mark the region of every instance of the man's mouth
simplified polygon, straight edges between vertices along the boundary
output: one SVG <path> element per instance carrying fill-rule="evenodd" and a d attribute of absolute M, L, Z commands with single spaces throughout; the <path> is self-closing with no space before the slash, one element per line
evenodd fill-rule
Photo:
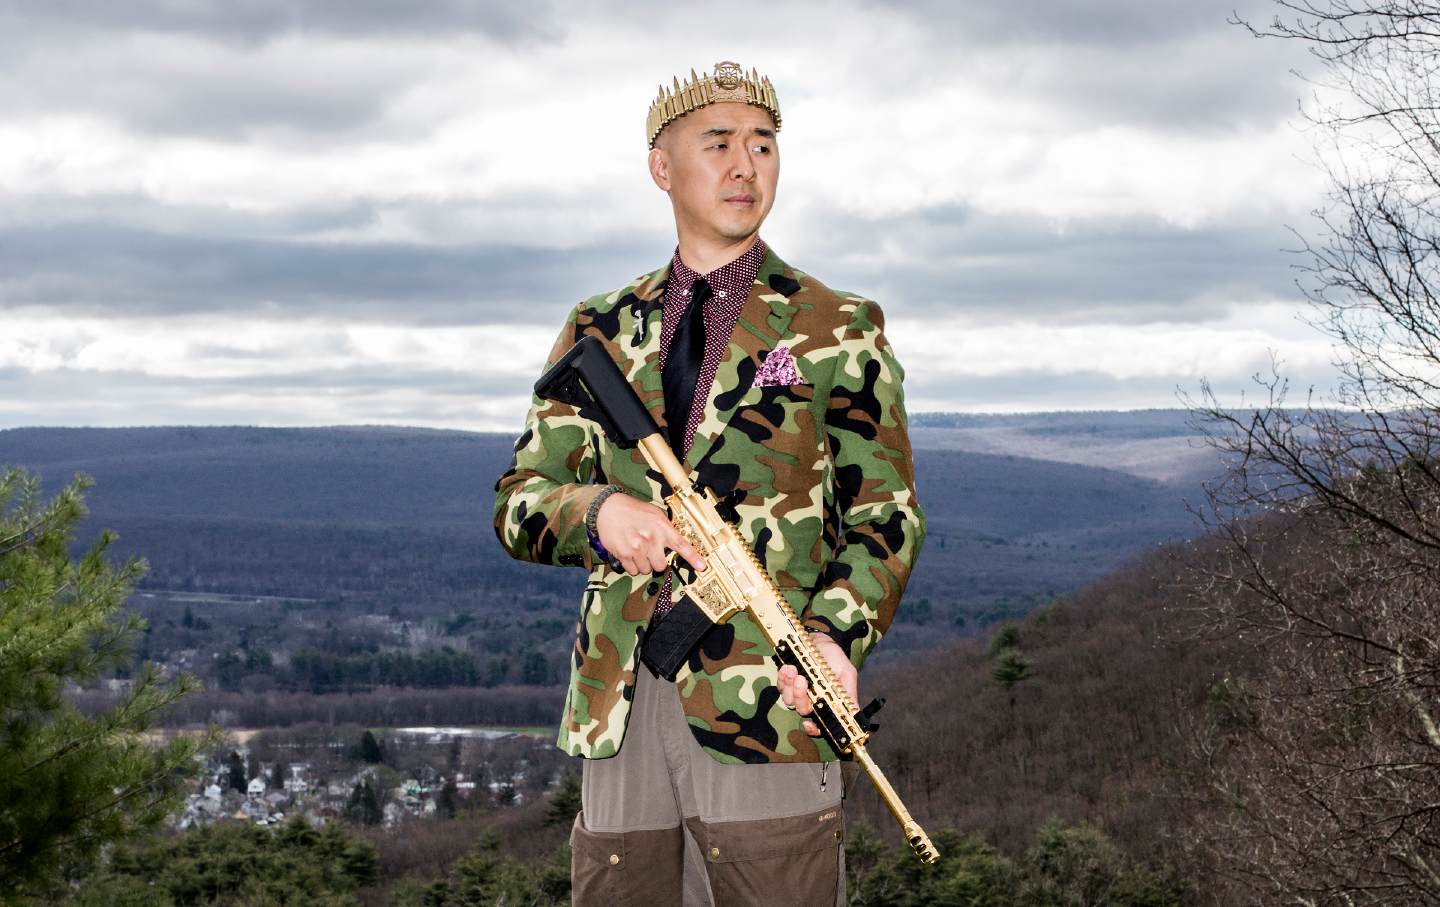
<path fill-rule="evenodd" d="M 747 205 L 755 203 L 752 195 L 742 193 L 725 198 L 726 204 L 737 205 Z"/>

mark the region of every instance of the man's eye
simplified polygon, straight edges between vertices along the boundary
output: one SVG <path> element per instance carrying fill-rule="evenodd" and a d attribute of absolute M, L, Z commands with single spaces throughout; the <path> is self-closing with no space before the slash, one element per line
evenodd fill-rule
<path fill-rule="evenodd" d="M 766 154 L 770 153 L 770 146 L 761 144 L 754 146 L 753 150 L 759 153 Z"/>

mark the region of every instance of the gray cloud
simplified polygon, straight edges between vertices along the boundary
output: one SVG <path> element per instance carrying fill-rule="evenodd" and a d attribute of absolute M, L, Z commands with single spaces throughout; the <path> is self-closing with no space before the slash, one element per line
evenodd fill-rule
<path fill-rule="evenodd" d="M 872 77 L 888 81 L 887 90 L 923 97 L 957 79 L 981 83 L 990 95 L 1021 105 L 1041 98 L 1060 126 L 1133 124 L 1176 131 L 1211 131 L 1282 120 L 1293 115 L 1298 91 L 1287 70 L 1305 60 L 1304 48 L 1280 42 L 1261 43 L 1228 21 L 1237 7 L 1241 16 L 1268 19 L 1274 6 L 1267 0 L 1239 0 L 1234 4 L 1217 5 L 1180 0 L 1106 0 L 1090 3 L 1020 0 L 1003 3 L 959 3 L 942 0 L 915 0 L 906 3 L 866 2 L 865 7 L 899 13 L 921 30 L 914 52 Z M 936 111 L 939 117 L 957 112 Z"/>
<path fill-rule="evenodd" d="M 9 78 L 0 84 L 0 106 L 11 112 L 42 116 L 59 111 L 79 111 L 119 123 L 134 131 L 236 141 L 261 135 L 272 145 L 303 133 L 312 144 L 318 136 L 339 139 L 381 120 L 390 102 L 431 73 L 420 56 L 388 55 L 357 50 L 311 49 L 299 45 L 265 53 L 216 47 L 207 43 L 159 42 L 153 35 L 81 34 L 28 44 L 8 56 Z M 53 44 L 69 44 L 68 53 L 55 54 Z"/>
<path fill-rule="evenodd" d="M 311 148 L 317 135 L 343 141 L 347 134 L 371 125 L 383 115 L 388 102 L 416 78 L 377 58 L 370 66 L 320 67 L 300 71 L 244 65 L 200 72 L 135 71 L 89 84 L 84 99 L 73 94 L 59 102 L 107 113 L 126 112 L 128 126 L 144 132 L 236 141 L 263 134 L 272 144 L 286 137 L 275 132 L 304 133 Z"/>
<path fill-rule="evenodd" d="M 450 40 L 476 34 L 508 46 L 561 38 L 553 5 L 523 0 L 434 0 L 427 2 L 260 0 L 173 3 L 165 0 L 113 3 L 102 0 L 55 0 L 39 4 L 0 3 L 0 51 L 6 58 L 8 78 L 0 83 L 0 109 L 38 114 L 77 110 L 115 121 L 139 132 L 239 140 L 261 136 L 273 144 L 303 134 L 311 143 L 324 136 L 336 141 L 380 121 L 390 103 L 422 80 L 436 76 L 420 42 Z M 316 38 L 392 42 L 394 53 L 335 43 L 307 48 Z M 277 40 L 295 37 L 299 43 L 280 47 Z"/>
<path fill-rule="evenodd" d="M 422 44 L 476 34 L 508 48 L 535 42 L 558 43 L 583 35 L 588 21 L 685 24 L 690 13 L 671 4 L 615 1 L 596 4 L 450 0 L 397 4 L 374 0 L 206 2 L 57 0 L 38 4 L 0 2 L 0 44 L 11 78 L 0 86 L 0 106 L 16 111 L 84 110 L 141 131 L 236 140 L 261 136 L 274 143 L 298 135 L 338 139 L 381 122 L 389 104 L 426 78 L 441 84 L 445 74 L 432 72 Z M 1132 123 L 1175 130 L 1216 130 L 1288 117 L 1298 94 L 1286 71 L 1301 51 L 1274 41 L 1263 49 L 1242 30 L 1225 22 L 1231 8 L 1176 0 L 1112 0 L 1082 4 L 1029 0 L 1001 4 L 924 1 L 911 3 L 860 3 L 860 12 L 895 11 L 920 31 L 913 53 L 866 74 L 858 89 L 925 95 L 957 79 L 978 80 L 992 93 L 1020 104 L 1039 98 L 1052 106 L 1057 123 Z M 277 40 L 290 37 L 392 42 L 395 53 L 267 55 Z M 801 83 L 780 88 L 811 92 L 829 87 Z M 159 51 L 156 36 L 182 41 Z M 1246 0 L 1241 9 L 1269 9 L 1257 0 Z M 634 49 L 643 48 L 643 28 Z"/>
<path fill-rule="evenodd" d="M 307 232 L 366 223 L 375 212 L 363 199 L 263 216 L 165 208 L 137 198 L 109 197 L 87 218 L 83 204 L 56 205 L 47 224 L 21 223 L 0 227 L 0 306 L 66 306 L 78 313 L 144 314 L 262 310 L 279 318 L 324 315 L 419 324 L 483 323 L 513 318 L 515 305 L 539 300 L 568 303 L 619 284 L 666 261 L 673 239 L 667 229 L 602 236 L 579 248 L 552 248 L 501 242 L 454 245 L 314 241 Z M 1101 316 L 1117 322 L 1198 321 L 1221 314 L 1236 301 L 1294 296 L 1285 228 L 1242 223 L 1186 229 L 1152 218 L 1087 219 L 1068 223 L 1062 233 L 1041 217 L 995 215 L 960 207 L 937 207 L 885 218 L 867 219 L 836 211 L 810 211 L 803 219 L 809 250 L 796 264 L 838 287 L 871 296 L 911 316 L 952 312 L 1010 317 L 1020 314 L 1070 322 Z M 420 217 L 444 217 L 429 201 Z M 33 198 L 26 208 L 47 207 Z"/>
<path fill-rule="evenodd" d="M 359 202 L 259 219 L 277 232 L 253 234 L 138 226 L 111 211 L 102 219 L 0 226 L 0 306 L 67 306 L 78 313 L 143 314 L 261 310 L 280 317 L 325 315 L 406 323 L 482 323 L 513 318 L 515 305 L 539 300 L 571 302 L 619 284 L 666 261 L 672 241 L 666 231 L 602 238 L 579 248 L 563 249 L 494 242 L 452 246 L 371 242 L 335 243 L 285 237 L 282 228 L 365 221 L 367 205 Z M 1293 295 L 1284 228 L 1237 224 L 1185 229 L 1153 219 L 1095 219 L 1069 223 L 1062 234 L 1041 218 L 998 216 L 947 206 L 872 221 L 834 212 L 813 212 L 809 258 L 793 262 L 838 287 L 870 295 L 912 316 L 956 311 L 1001 317 L 1023 314 L 1065 321 L 1101 316 L 1116 321 L 1200 320 L 1220 314 L 1236 300 Z M 885 254 L 876 253 L 875 237 L 885 237 Z"/>
<path fill-rule="evenodd" d="M 1186 47 L 1141 44 L 1120 51 L 1101 45 L 1062 47 L 1031 46 L 1021 51 L 1044 62 L 1017 75 L 1011 90 L 1023 95 L 1043 97 L 1055 104 L 1056 116 L 1064 122 L 1094 126 L 1126 124 L 1177 131 L 1230 131 L 1242 127 L 1281 122 L 1295 114 L 1297 91 L 1282 62 L 1259 50 L 1252 38 L 1238 31 L 1198 38 Z M 1285 47 L 1279 53 L 1288 56 L 1296 48 Z"/>
<path fill-rule="evenodd" d="M 674 240 L 668 221 L 638 228 L 602 221 L 603 196 L 565 197 L 564 178 L 552 194 L 408 197 L 357 197 L 260 210 L 265 205 L 182 204 L 136 195 L 0 196 L 0 309 L 42 305 L 60 313 L 122 316 L 211 313 L 425 325 L 539 322 L 549 330 L 567 305 L 663 263 Z M 102 118 L 134 132 L 197 138 L 196 166 L 205 166 L 203 140 L 337 154 L 376 137 L 400 145 L 445 122 L 409 122 L 431 108 L 395 103 L 416 89 L 443 93 L 454 57 L 429 49 L 492 48 L 500 55 L 527 45 L 584 41 L 592 23 L 645 23 L 612 50 L 621 78 L 635 71 L 629 56 L 694 29 L 689 9 L 659 2 L 435 2 L 224 0 L 63 0 L 34 4 L 0 0 L 0 46 L 10 78 L 0 84 L 4 117 Z M 891 316 L 928 318 L 954 311 L 978 318 L 1120 323 L 1211 319 L 1246 299 L 1295 297 L 1285 228 L 1252 211 L 1188 230 L 1157 217 L 1071 219 L 1061 233 L 1045 218 L 997 215 L 955 206 L 932 206 L 883 218 L 836 210 L 785 211 L 797 248 L 776 232 L 777 251 L 831 284 L 880 299 Z M 1024 111 L 1029 129 L 1061 135 L 1100 125 L 1126 125 L 1146 134 L 1222 131 L 1283 122 L 1294 110 L 1289 47 L 1260 44 L 1224 21 L 1227 8 L 1178 0 L 1108 0 L 1087 4 L 1022 0 L 1003 3 L 860 3 L 859 10 L 896 10 L 907 52 L 857 69 L 844 116 L 882 117 L 895 96 L 928 97 L 959 78 Z M 461 418 L 481 398 L 524 392 L 446 373 L 379 365 L 374 368 L 265 375 L 246 379 L 163 379 L 125 372 L 0 372 L 0 424 L 209 422 L 204 400 L 215 400 L 220 419 L 269 423 L 265 401 L 282 394 L 351 400 L 374 418 L 434 423 Z M 971 408 L 996 400 L 1033 407 L 1170 405 L 1172 381 L 1130 381 L 1083 371 L 1059 376 L 1027 373 L 934 384 L 941 378 L 911 372 L 912 393 Z M 823 49 L 793 54 L 795 96 L 815 98 L 837 87 L 816 57 Z M 379 225 L 435 242 L 333 241 L 333 235 L 361 235 Z M 793 38 L 776 32 L 740 52 L 779 54 Z M 202 354 L 238 361 L 252 355 L 218 337 Z M 968 129 L 964 110 L 935 110 L 941 132 Z M 851 7 L 829 7 L 838 33 L 851 26 Z M 388 401 L 386 389 L 416 390 L 420 403 Z M 123 174 L 104 185 L 143 185 L 143 174 Z M 126 139 L 143 155 L 145 135 Z"/>
<path fill-rule="evenodd" d="M 242 239 L 247 238 L 300 239 L 331 231 L 362 228 L 373 223 L 381 210 L 378 201 L 365 198 L 338 198 L 324 203 L 262 209 L 165 201 L 137 192 L 125 193 L 57 194 L 35 193 L 2 197 L 8 224 L 36 230 L 52 230 L 58 228 L 123 228 L 153 233 Z"/>
<path fill-rule="evenodd" d="M 1161 40 L 1170 40 L 1214 27 L 1224 21 L 1231 7 L 1180 0 L 1107 0 L 1097 3 L 1067 3 L 1050 0 L 1010 0 L 1004 3 L 956 3 L 945 0 L 908 0 L 902 3 L 872 0 L 866 6 L 903 12 L 950 37 L 964 37 L 979 43 L 1012 43 L 1042 41 L 1086 42 L 1111 47 Z"/>
<path fill-rule="evenodd" d="M 432 246 L 370 243 L 328 243 L 174 234 L 110 225 L 75 224 L 42 228 L 0 228 L 0 306 L 66 306 L 77 314 L 148 315 L 222 311 L 290 317 L 333 315 L 342 318 L 424 324 L 483 323 L 515 319 L 517 309 L 540 302 L 574 302 L 654 266 L 655 254 L 619 244 L 567 250 L 501 245 Z"/>
<path fill-rule="evenodd" d="M 1221 314 L 1233 300 L 1294 296 L 1289 258 L 1281 250 L 1292 237 L 1283 227 L 1244 222 L 1187 229 L 1153 218 L 1093 218 L 1068 222 L 1062 233 L 1043 217 L 995 215 L 949 205 L 881 219 L 866 219 L 843 213 L 815 213 L 811 217 L 823 242 L 815 250 L 825 264 L 823 279 L 850 290 L 903 305 L 907 314 L 936 314 L 953 311 L 1007 318 L 1020 314 L 1073 322 L 1098 316 L 1122 322 L 1203 320 Z M 885 254 L 864 253 L 883 237 Z"/>
<path fill-rule="evenodd" d="M 181 4 L 168 0 L 128 0 L 118 3 L 105 0 L 47 0 L 41 4 L 14 0 L 0 4 L 0 30 L 15 35 L 15 29 L 56 32 L 80 32 L 98 30 L 169 32 L 202 36 L 209 40 L 253 44 L 287 34 L 304 32 L 350 36 L 382 36 L 415 35 L 446 37 L 469 32 L 509 41 L 555 38 L 559 30 L 555 4 L 549 0 L 414 0 L 400 4 L 383 0 L 190 0 Z"/>

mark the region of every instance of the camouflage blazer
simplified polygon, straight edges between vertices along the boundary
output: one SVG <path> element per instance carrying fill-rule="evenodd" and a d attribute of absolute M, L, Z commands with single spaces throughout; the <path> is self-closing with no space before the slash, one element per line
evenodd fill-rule
<path fill-rule="evenodd" d="M 890 624 L 924 535 L 924 518 L 916 498 L 901 386 L 903 374 L 883 334 L 883 315 L 874 302 L 829 288 L 785 263 L 768 251 L 730 339 L 685 463 L 693 481 L 716 490 L 724 516 L 735 521 L 806 626 L 830 633 L 858 667 Z M 616 482 L 637 498 L 661 504 L 661 480 L 637 451 L 618 448 L 570 406 L 535 397 L 510 467 L 498 480 L 494 517 L 499 540 L 513 557 L 542 563 L 580 566 L 588 571 L 558 745 L 573 756 L 612 757 L 621 745 L 632 699 L 639 644 L 653 611 L 662 577 L 619 573 L 592 556 L 583 517 L 599 486 Z M 685 713 L 700 746 L 723 762 L 828 761 L 837 757 L 827 744 L 802 732 L 799 717 L 780 702 L 771 647 L 744 612 L 708 633 L 675 678 Z M 659 352 L 666 266 L 613 292 L 588 299 L 572 310 L 548 359 L 549 365 L 585 333 L 601 338 L 662 429 L 665 423 Z M 755 375 L 771 350 L 788 347 L 802 384 L 753 387 Z"/>

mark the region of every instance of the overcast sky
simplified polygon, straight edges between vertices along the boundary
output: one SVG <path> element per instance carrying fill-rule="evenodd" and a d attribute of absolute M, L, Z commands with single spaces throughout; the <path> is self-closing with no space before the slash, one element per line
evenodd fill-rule
<path fill-rule="evenodd" d="M 675 243 L 668 201 L 646 176 L 643 120 L 658 83 L 729 58 L 772 76 L 783 110 L 781 191 L 763 234 L 780 255 L 828 283 L 879 300 L 903 365 L 911 411 L 1167 408 L 1206 377 L 1232 402 L 1274 352 L 1299 386 L 1333 384 L 1328 342 L 1303 322 L 1288 226 L 1307 231 L 1324 189 L 1298 114 L 1297 50 L 1226 24 L 1232 4 L 1191 0 L 759 3 L 202 0 L 0 2 L 0 426 L 385 423 L 512 431 L 567 308 L 665 262 Z M 1268 5 L 1252 1 L 1240 13 L 1270 16 Z"/>

